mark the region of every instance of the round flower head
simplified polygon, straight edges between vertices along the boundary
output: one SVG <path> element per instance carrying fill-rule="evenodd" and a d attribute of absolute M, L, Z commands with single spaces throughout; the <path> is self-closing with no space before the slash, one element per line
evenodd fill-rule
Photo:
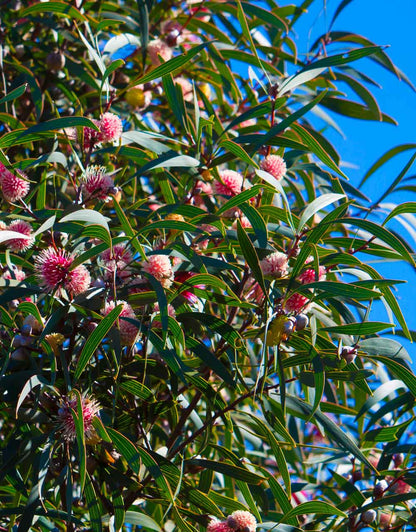
<path fill-rule="evenodd" d="M 117 115 L 107 112 L 102 115 L 99 123 L 100 133 L 100 141 L 105 142 L 109 142 L 117 140 L 120 138 L 123 130 L 122 120 Z"/>
<path fill-rule="evenodd" d="M 277 251 L 277 252 L 272 253 L 262 260 L 260 262 L 260 266 L 264 276 L 274 279 L 280 278 L 284 276 L 288 273 L 288 258 L 286 254 Z"/>
<path fill-rule="evenodd" d="M 254 516 L 250 512 L 239 510 L 234 512 L 228 517 L 226 522 L 231 529 L 237 532 L 255 532 L 256 530 L 257 522 Z"/>
<path fill-rule="evenodd" d="M 67 441 L 73 441 L 76 437 L 76 432 L 75 423 L 72 414 L 72 410 L 77 411 L 77 399 L 66 399 L 62 402 L 58 412 L 57 419 L 59 423 L 63 438 Z M 81 398 L 81 404 L 83 417 L 85 437 L 86 441 L 93 439 L 96 434 L 93 425 L 93 421 L 100 411 L 100 406 L 97 401 L 87 396 Z"/>
<path fill-rule="evenodd" d="M 241 192 L 242 190 L 243 179 L 242 175 L 235 171 L 231 170 L 225 170 L 220 173 L 221 182 L 217 181 L 213 183 L 213 192 L 217 194 L 228 196 L 234 196 Z"/>
<path fill-rule="evenodd" d="M 106 173 L 106 168 L 102 166 L 89 166 L 82 177 L 82 184 L 87 198 L 93 197 L 94 199 L 106 200 L 109 194 L 114 187 L 114 182 L 111 176 Z"/>
<path fill-rule="evenodd" d="M 319 266 L 319 270 L 318 275 L 317 277 L 315 269 L 311 268 L 304 271 L 299 277 L 300 282 L 303 284 L 307 284 L 317 281 L 315 280 L 322 281 L 326 279 L 326 268 L 322 266 Z"/>
<path fill-rule="evenodd" d="M 269 173 L 273 176 L 278 180 L 280 180 L 285 176 L 287 169 L 286 164 L 283 158 L 277 155 L 268 155 L 260 164 L 261 169 Z"/>
<path fill-rule="evenodd" d="M 60 249 L 49 248 L 40 252 L 35 261 L 35 270 L 40 283 L 43 286 L 48 290 L 65 288 L 76 296 L 86 290 L 90 285 L 91 279 L 87 269 L 82 265 L 70 270 L 69 269 L 75 257 L 70 255 L 64 250 Z"/>
<path fill-rule="evenodd" d="M 176 77 L 174 81 L 175 84 L 179 84 L 182 90 L 184 100 L 188 102 L 192 102 L 193 100 L 193 89 L 192 85 L 186 78 L 182 77 Z"/>
<path fill-rule="evenodd" d="M 209 523 L 207 527 L 207 532 L 232 532 L 226 521 L 221 521 L 215 518 L 209 522 Z"/>
<path fill-rule="evenodd" d="M 6 242 L 8 248 L 13 252 L 20 252 L 25 251 L 30 248 L 33 244 L 35 239 L 31 236 L 32 232 L 32 226 L 27 222 L 23 220 L 14 220 L 8 228 L 11 231 L 17 232 L 28 237 L 24 239 L 17 238 Z"/>
<path fill-rule="evenodd" d="M 101 140 L 101 134 L 100 130 L 96 130 L 92 128 L 86 127 L 84 129 L 84 149 L 88 149 L 92 148 L 95 144 L 100 142 Z M 91 119 L 91 120 L 99 129 L 100 125 L 100 121 L 96 119 Z"/>
<path fill-rule="evenodd" d="M 4 271 L 2 277 L 6 280 L 12 280 L 21 281 L 25 280 L 26 276 L 25 272 L 18 267 L 14 266 L 13 267 L 12 269 L 8 269 Z"/>
<path fill-rule="evenodd" d="M 0 171 L 0 182 L 3 195 L 5 200 L 11 203 L 15 203 L 21 199 L 22 199 L 28 194 L 30 187 L 29 183 L 25 174 L 19 170 L 15 170 L 18 175 L 13 173 L 3 166 L 2 171 Z"/>
<path fill-rule="evenodd" d="M 171 59 L 173 54 L 171 49 L 168 44 L 160 39 L 154 39 L 148 43 L 147 50 L 150 59 L 153 65 L 158 66 L 161 62 L 159 56 L 161 57 L 163 61 L 167 61 Z"/>
<path fill-rule="evenodd" d="M 115 307 L 121 304 L 123 307 L 121 312 L 119 316 L 119 322 L 120 340 L 123 345 L 132 345 L 137 339 L 139 330 L 137 326 L 129 321 L 121 318 L 126 318 L 137 319 L 133 309 L 127 302 L 123 301 L 110 301 L 106 303 L 104 309 L 100 312 L 105 316 L 109 314 Z"/>
<path fill-rule="evenodd" d="M 70 293 L 75 296 L 80 294 L 86 291 L 90 287 L 91 283 L 91 277 L 87 269 L 84 265 L 79 265 L 72 270 L 68 272 L 68 275 L 64 283 L 64 288 Z"/>
<path fill-rule="evenodd" d="M 108 281 L 113 281 L 115 277 L 124 281 L 130 277 L 132 271 L 129 265 L 133 259 L 132 253 L 126 248 L 124 244 L 117 244 L 112 248 L 112 252 L 110 249 L 105 250 L 101 255 L 102 260 L 104 264 L 105 273 L 104 274 L 104 279 Z"/>
<path fill-rule="evenodd" d="M 143 270 L 148 273 L 152 275 L 161 283 L 164 288 L 169 288 L 173 281 L 174 275 L 171 263 L 169 257 L 165 255 L 151 255 L 143 265 Z"/>
<path fill-rule="evenodd" d="M 310 307 L 310 303 L 307 297 L 303 295 L 298 293 L 294 293 L 291 297 L 288 298 L 284 304 L 285 310 L 289 312 L 293 312 L 297 314 L 301 312 L 306 312 Z"/>

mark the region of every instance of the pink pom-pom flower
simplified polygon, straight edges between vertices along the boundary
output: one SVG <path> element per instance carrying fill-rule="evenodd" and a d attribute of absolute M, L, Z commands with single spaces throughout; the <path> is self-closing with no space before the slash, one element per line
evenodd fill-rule
<path fill-rule="evenodd" d="M 104 308 L 101 312 L 104 316 L 108 315 L 115 307 L 121 304 L 123 307 L 118 320 L 119 324 L 120 338 L 122 344 L 130 346 L 135 342 L 138 337 L 139 330 L 137 326 L 129 321 L 122 318 L 137 319 L 133 309 L 127 302 L 123 301 L 110 301 L 106 303 Z"/>
<path fill-rule="evenodd" d="M 207 527 L 207 532 L 232 532 L 226 521 L 221 521 L 215 518 L 210 521 Z"/>
<path fill-rule="evenodd" d="M 87 269 L 82 265 L 76 267 L 71 270 L 70 269 L 75 257 L 68 254 L 65 250 L 59 249 L 49 248 L 42 251 L 35 259 L 35 271 L 41 285 L 49 291 L 56 289 L 59 291 L 63 288 L 67 290 L 75 296 L 83 292 L 88 289 L 91 283 L 91 278 Z"/>
<path fill-rule="evenodd" d="M 312 283 L 316 281 L 322 281 L 326 279 L 326 268 L 322 266 L 319 266 L 319 271 L 317 276 L 315 269 L 311 268 L 304 271 L 299 277 L 300 282 L 303 284 L 307 284 Z"/>
<path fill-rule="evenodd" d="M 174 275 L 171 263 L 169 257 L 165 255 L 156 254 L 149 257 L 146 262 L 143 263 L 143 270 L 148 273 L 152 275 L 161 283 L 164 288 L 169 288 L 173 281 Z"/>
<path fill-rule="evenodd" d="M 72 414 L 72 410 L 77 411 L 77 399 L 66 399 L 62 402 L 58 412 L 57 421 L 59 423 L 63 438 L 67 441 L 73 441 L 76 437 L 76 429 L 74 419 Z M 81 404 L 83 417 L 85 437 L 86 441 L 93 439 L 96 434 L 93 425 L 93 421 L 100 411 L 100 406 L 98 402 L 90 397 L 86 396 L 81 398 Z"/>
<path fill-rule="evenodd" d="M 153 65 L 157 66 L 161 64 L 160 56 L 163 61 L 167 61 L 171 59 L 173 54 L 172 50 L 166 42 L 160 39 L 154 39 L 148 43 L 147 50 L 150 59 Z"/>
<path fill-rule="evenodd" d="M 21 252 L 25 251 L 30 248 L 33 244 L 35 240 L 32 235 L 32 226 L 27 222 L 23 220 L 15 220 L 9 225 L 8 230 L 16 232 L 28 237 L 23 239 L 17 238 L 6 242 L 8 248 L 13 252 Z"/>
<path fill-rule="evenodd" d="M 15 203 L 24 198 L 28 194 L 30 187 L 27 177 L 24 173 L 19 170 L 15 170 L 16 173 L 13 173 L 9 170 L 2 164 L 0 167 L 0 183 L 4 199 L 11 203 Z"/>
<path fill-rule="evenodd" d="M 278 180 L 281 180 L 285 176 L 287 169 L 286 164 L 283 158 L 277 155 L 268 155 L 260 164 L 261 169 L 269 173 Z"/>
<path fill-rule="evenodd" d="M 123 131 L 123 127 L 121 119 L 117 115 L 107 112 L 102 115 L 99 123 L 100 133 L 100 141 L 105 142 L 110 142 L 118 140 L 120 138 Z"/>
<path fill-rule="evenodd" d="M 213 183 L 213 192 L 217 194 L 228 196 L 234 196 L 238 194 L 242 191 L 243 180 L 243 176 L 237 172 L 232 170 L 225 170 L 220 173 L 221 182 L 217 181 Z"/>
<path fill-rule="evenodd" d="M 274 279 L 280 278 L 284 276 L 288 273 L 288 259 L 287 255 L 281 252 L 275 251 L 277 252 L 272 253 L 260 261 L 260 266 L 264 276 Z"/>
<path fill-rule="evenodd" d="M 234 512 L 228 517 L 226 522 L 231 529 L 237 532 L 255 532 L 257 524 L 256 518 L 249 511 L 239 510 Z"/>
<path fill-rule="evenodd" d="M 133 256 L 130 250 L 122 243 L 113 246 L 112 250 L 108 249 L 101 254 L 101 257 L 105 271 L 104 275 L 104 279 L 108 281 L 113 281 L 115 277 L 125 282 L 131 275 L 132 271 L 130 264 L 133 260 Z"/>
<path fill-rule="evenodd" d="M 284 304 L 285 311 L 292 312 L 298 314 L 302 312 L 306 312 L 310 307 L 310 303 L 307 297 L 303 295 L 298 293 L 294 293 L 288 298 Z"/>
<path fill-rule="evenodd" d="M 114 187 L 114 182 L 111 176 L 106 173 L 106 168 L 102 166 L 89 166 L 82 177 L 82 185 L 87 199 L 92 198 L 102 200 L 106 200 Z"/>

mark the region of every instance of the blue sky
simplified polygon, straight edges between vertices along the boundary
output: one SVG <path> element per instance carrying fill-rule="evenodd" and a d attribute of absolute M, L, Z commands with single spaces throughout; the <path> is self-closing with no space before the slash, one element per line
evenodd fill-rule
<path fill-rule="evenodd" d="M 359 121 L 333 115 L 341 127 L 345 135 L 345 140 L 335 131 L 327 132 L 328 136 L 339 152 L 344 161 L 357 167 L 353 170 L 348 167 L 344 169 L 354 185 L 358 185 L 365 173 L 378 158 L 391 148 L 401 144 L 416 143 L 415 127 L 416 111 L 416 93 L 406 84 L 382 68 L 367 60 L 362 60 L 361 64 L 354 64 L 382 85 L 382 89 L 375 89 L 374 94 L 382 111 L 398 120 L 398 126 L 377 122 Z M 332 29 L 340 31 L 350 31 L 366 37 L 378 45 L 389 45 L 387 52 L 397 67 L 404 72 L 411 81 L 416 85 L 416 29 L 414 24 L 416 13 L 416 0 L 401 0 L 395 3 L 388 0 L 353 0 L 340 15 Z M 294 26 L 297 32 L 296 41 L 299 52 L 306 52 L 309 46 L 321 35 L 326 32 L 334 11 L 341 0 L 316 0 L 309 9 L 309 13 L 303 17 L 303 22 Z M 387 278 L 407 279 L 408 283 L 400 286 L 398 293 L 401 307 L 411 329 L 416 330 L 416 314 L 415 310 L 416 292 L 416 277 L 414 269 L 403 262 L 389 264 L 375 264 L 376 268 Z M 397 157 L 370 178 L 362 190 L 375 201 L 401 171 L 413 152 L 409 151 L 401 156 Z M 406 201 L 416 201 L 416 194 L 408 193 L 392 195 L 385 201 L 393 201 L 399 203 Z M 412 238 L 399 224 L 389 226 L 402 233 L 415 248 L 416 243 Z M 388 321 L 385 312 L 381 309 L 372 315 L 372 319 Z M 416 361 L 416 344 L 406 346 Z M 416 164 L 407 175 L 416 174 Z M 301 3 L 287 0 L 280 4 Z M 413 182 L 416 186 L 416 177 Z"/>

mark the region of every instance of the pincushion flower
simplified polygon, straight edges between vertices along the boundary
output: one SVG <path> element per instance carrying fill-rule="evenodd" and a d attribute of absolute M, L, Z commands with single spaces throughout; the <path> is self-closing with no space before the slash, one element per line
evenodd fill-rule
<path fill-rule="evenodd" d="M 118 140 L 120 138 L 123 131 L 123 127 L 121 119 L 117 115 L 107 112 L 102 115 L 99 123 L 100 133 L 100 141 L 105 142 L 110 142 Z"/>
<path fill-rule="evenodd" d="M 152 275 L 161 283 L 164 288 L 169 288 L 173 281 L 174 275 L 171 263 L 169 257 L 165 255 L 157 254 L 149 257 L 143 264 L 143 270 L 148 273 Z"/>
<path fill-rule="evenodd" d="M 4 165 L 0 163 L 0 183 L 3 196 L 5 200 L 11 203 L 15 203 L 24 198 L 28 194 L 30 187 L 27 177 L 24 173 L 19 170 L 14 170 L 14 173 L 7 169 Z"/>
<path fill-rule="evenodd" d="M 255 532 L 257 524 L 256 518 L 249 511 L 239 510 L 234 512 L 228 517 L 226 522 L 231 529 L 237 532 Z"/>
<path fill-rule="evenodd" d="M 118 325 L 120 333 L 120 340 L 123 345 L 132 345 L 136 340 L 138 336 L 139 330 L 137 326 L 129 321 L 122 318 L 137 319 L 133 309 L 127 302 L 118 300 L 118 301 L 107 301 L 104 308 L 101 312 L 104 316 L 108 315 L 116 306 L 121 305 L 123 307 L 118 320 Z"/>
<path fill-rule="evenodd" d="M 161 64 L 160 56 L 163 61 L 167 61 L 171 59 L 173 54 L 172 50 L 164 40 L 158 39 L 154 39 L 148 43 L 147 50 L 150 59 L 153 65 L 157 66 Z"/>
<path fill-rule="evenodd" d="M 25 272 L 20 268 L 15 266 L 11 269 L 6 269 L 3 273 L 2 275 L 3 279 L 8 280 L 14 280 L 21 281 L 25 280 L 26 276 Z"/>
<path fill-rule="evenodd" d="M 300 282 L 303 284 L 307 284 L 317 281 L 315 280 L 322 281 L 326 279 L 326 268 L 322 266 L 319 266 L 318 275 L 316 275 L 316 272 L 314 268 L 311 268 L 304 271 L 299 277 Z"/>
<path fill-rule="evenodd" d="M 272 253 L 260 261 L 260 266 L 264 276 L 274 279 L 280 278 L 284 276 L 288 273 L 288 259 L 287 255 L 281 252 L 275 251 L 277 252 Z"/>
<path fill-rule="evenodd" d="M 278 180 L 281 180 L 285 176 L 287 169 L 286 164 L 283 158 L 278 155 L 268 155 L 260 164 L 261 169 L 269 173 Z"/>
<path fill-rule="evenodd" d="M 92 197 L 96 199 L 104 200 L 108 199 L 109 195 L 114 187 L 114 182 L 111 176 L 106 173 L 106 168 L 103 166 L 89 166 L 86 170 L 82 177 L 82 186 L 87 199 Z"/>
<path fill-rule="evenodd" d="M 293 312 L 297 314 L 301 312 L 306 312 L 311 306 L 309 298 L 299 293 L 295 293 L 287 299 L 284 304 L 285 310 L 289 312 Z"/>
<path fill-rule="evenodd" d="M 62 402 L 58 412 L 57 420 L 60 426 L 63 438 L 67 441 L 73 441 L 76 437 L 76 429 L 72 411 L 73 409 L 77 414 L 77 399 L 71 399 L 65 398 Z M 93 421 L 100 411 L 100 404 L 95 400 L 88 396 L 81 397 L 81 403 L 83 418 L 85 438 L 86 441 L 93 439 L 96 435 L 93 425 Z"/>
<path fill-rule="evenodd" d="M 221 521 L 215 518 L 210 521 L 207 527 L 207 532 L 232 532 L 226 521 Z"/>
<path fill-rule="evenodd" d="M 108 281 L 113 280 L 115 275 L 120 279 L 124 281 L 130 277 L 132 270 L 129 265 L 133 261 L 133 256 L 130 250 L 122 243 L 114 245 L 111 249 L 105 250 L 101 255 L 105 271 L 104 275 L 104 279 Z"/>
<path fill-rule="evenodd" d="M 87 269 L 82 265 L 76 267 L 71 270 L 70 269 L 75 257 L 62 249 L 49 248 L 42 251 L 35 259 L 35 271 L 41 285 L 49 291 L 64 288 L 75 296 L 83 292 L 88 289 L 91 283 L 90 275 Z"/>
<path fill-rule="evenodd" d="M 99 129 L 98 130 L 89 127 L 85 127 L 83 132 L 84 136 L 84 149 L 91 149 L 97 143 L 101 142 L 101 134 Z M 92 122 L 99 128 L 100 126 L 100 121 L 96 119 L 91 119 Z M 73 135 L 69 132 L 69 139 Z"/>
<path fill-rule="evenodd" d="M 30 248 L 33 244 L 35 240 L 32 235 L 32 226 L 27 222 L 23 220 L 16 220 L 11 223 L 7 229 L 21 234 L 29 237 L 24 239 L 17 238 L 6 242 L 8 248 L 13 252 L 21 252 L 25 251 Z"/>
<path fill-rule="evenodd" d="M 213 183 L 213 192 L 217 194 L 228 196 L 234 196 L 242 191 L 243 180 L 243 176 L 237 172 L 232 170 L 226 170 L 219 173 L 221 181 L 217 181 Z"/>

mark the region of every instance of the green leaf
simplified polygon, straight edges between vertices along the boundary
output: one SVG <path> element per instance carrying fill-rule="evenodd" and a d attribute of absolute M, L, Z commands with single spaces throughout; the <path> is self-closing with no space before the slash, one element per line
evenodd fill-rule
<path fill-rule="evenodd" d="M 228 151 L 247 164 L 253 166 L 254 168 L 258 168 L 258 165 L 240 145 L 228 139 L 220 141 L 218 147 L 224 149 Z"/>
<path fill-rule="evenodd" d="M 240 467 L 223 462 L 218 462 L 213 460 L 209 460 L 196 458 L 193 458 L 184 462 L 190 465 L 195 465 L 212 470 L 223 475 L 243 481 L 252 484 L 259 484 L 264 478 L 263 476 L 259 475 L 248 470 L 242 467 Z"/>
<path fill-rule="evenodd" d="M 397 341 L 389 338 L 381 337 L 377 337 L 373 338 L 370 338 L 360 341 L 359 345 L 359 349 L 372 355 L 379 355 L 386 356 L 390 358 L 412 362 L 412 359 L 409 354 L 404 347 Z"/>
<path fill-rule="evenodd" d="M 62 223 L 73 221 L 81 221 L 90 224 L 98 225 L 104 227 L 109 234 L 109 229 L 108 222 L 111 219 L 103 216 L 100 212 L 90 209 L 84 209 L 75 211 L 65 216 L 58 221 Z"/>
<path fill-rule="evenodd" d="M 147 387 L 143 384 L 133 379 L 123 381 L 120 385 L 120 388 L 140 398 L 145 401 L 150 401 L 148 400 L 154 401 L 154 395 L 152 391 Z"/>
<path fill-rule="evenodd" d="M 300 515 L 306 515 L 315 514 L 328 515 L 332 516 L 333 515 L 342 517 L 346 518 L 347 514 L 340 510 L 336 507 L 330 504 L 323 501 L 307 501 L 309 502 L 302 503 L 297 506 L 284 515 L 280 522 L 288 522 L 292 517 Z"/>
<path fill-rule="evenodd" d="M 174 502 L 172 493 L 170 487 L 165 478 L 159 466 L 153 457 L 146 451 L 140 447 L 136 447 L 131 441 L 119 432 L 108 427 L 108 432 L 116 448 L 128 463 L 131 469 L 138 475 L 140 471 L 141 460 L 148 470 L 150 474 L 154 479 L 156 483 L 165 495 L 168 501 L 172 503 Z"/>
<path fill-rule="evenodd" d="M 328 206 L 336 202 L 346 198 L 346 196 L 342 194 L 335 194 L 331 193 L 329 194 L 324 194 L 320 196 L 314 200 L 306 207 L 301 216 L 299 222 L 297 229 L 299 233 L 311 218 L 318 212 Z"/>
<path fill-rule="evenodd" d="M 180 69 L 205 48 L 209 46 L 210 42 L 206 42 L 193 47 L 186 53 L 175 57 L 158 66 L 152 70 L 147 74 L 141 77 L 137 78 L 130 84 L 128 88 L 133 87 L 139 84 L 143 84 L 158 78 L 174 72 Z"/>
<path fill-rule="evenodd" d="M 18 98 L 24 94 L 27 88 L 28 84 L 26 83 L 9 92 L 7 95 L 0 99 L 0 104 L 2 104 L 13 100 Z"/>
<path fill-rule="evenodd" d="M 416 213 L 416 202 L 406 202 L 396 206 L 385 219 L 382 225 L 386 225 L 388 221 L 389 221 L 396 216 L 401 214 L 408 213 Z"/>
<path fill-rule="evenodd" d="M 109 314 L 104 317 L 90 335 L 81 352 L 74 375 L 75 382 L 79 378 L 89 362 L 91 358 L 103 339 L 108 333 L 123 310 L 123 305 L 117 305 Z"/>
<path fill-rule="evenodd" d="M 102 524 L 101 517 L 103 513 L 99 499 L 96 494 L 90 477 L 87 472 L 86 478 L 85 489 L 85 496 L 89 512 L 91 528 L 93 532 L 102 532 Z"/>
<path fill-rule="evenodd" d="M 369 178 L 373 174 L 382 166 L 395 156 L 405 151 L 412 150 L 416 149 L 416 144 L 403 144 L 390 149 L 381 157 L 374 163 L 364 176 L 360 183 L 359 188 L 363 187 L 362 186 Z"/>
<path fill-rule="evenodd" d="M 54 119 L 39 123 L 29 128 L 22 132 L 22 137 L 31 136 L 29 135 L 52 131 L 61 130 L 65 128 L 74 127 L 88 127 L 98 131 L 98 128 L 95 123 L 91 120 L 85 117 L 75 116 L 68 116 L 70 117 L 65 117 Z"/>
<path fill-rule="evenodd" d="M 106 69 L 103 75 L 100 88 L 100 94 L 102 91 L 105 83 L 112 73 L 119 68 L 121 68 L 125 63 L 122 59 L 118 59 L 114 61 L 110 63 L 110 64 Z"/>
<path fill-rule="evenodd" d="M 237 220 L 237 230 L 238 240 L 245 259 L 251 270 L 254 278 L 259 284 L 264 294 L 268 297 L 268 293 L 265 286 L 264 279 L 262 271 L 260 267 L 259 260 L 257 253 L 250 239 L 247 235 L 239 220 Z"/>
<path fill-rule="evenodd" d="M 162 532 L 161 526 L 151 517 L 145 514 L 138 512 L 129 510 L 131 511 L 126 511 L 125 516 L 125 522 L 130 523 L 146 530 L 147 529 L 157 532 Z"/>
<path fill-rule="evenodd" d="M 381 322 L 363 322 L 361 323 L 357 323 L 347 324 L 321 328 L 321 330 L 333 333 L 360 336 L 370 334 L 374 334 L 386 329 L 394 328 L 396 326 L 393 324 Z"/>
<path fill-rule="evenodd" d="M 45 13 L 49 15 L 51 12 L 54 13 L 60 14 L 71 19 L 79 20 L 81 22 L 86 22 L 87 18 L 75 7 L 70 5 L 66 2 L 56 1 L 49 1 L 45 4 L 46 3 L 35 4 L 26 8 L 21 12 L 20 16 L 25 17 L 31 14 L 40 13 Z"/>
<path fill-rule="evenodd" d="M 402 380 L 406 385 L 415 398 L 416 396 L 416 378 L 414 374 L 408 369 L 400 363 L 390 358 L 384 356 L 372 355 L 368 355 L 368 358 L 382 362 L 391 372 L 394 376 Z"/>
<path fill-rule="evenodd" d="M 325 164 L 331 169 L 346 179 L 348 179 L 346 175 L 345 175 L 327 153 L 325 150 L 312 134 L 303 127 L 298 124 L 292 124 L 291 128 L 301 139 L 306 146 Z"/>

